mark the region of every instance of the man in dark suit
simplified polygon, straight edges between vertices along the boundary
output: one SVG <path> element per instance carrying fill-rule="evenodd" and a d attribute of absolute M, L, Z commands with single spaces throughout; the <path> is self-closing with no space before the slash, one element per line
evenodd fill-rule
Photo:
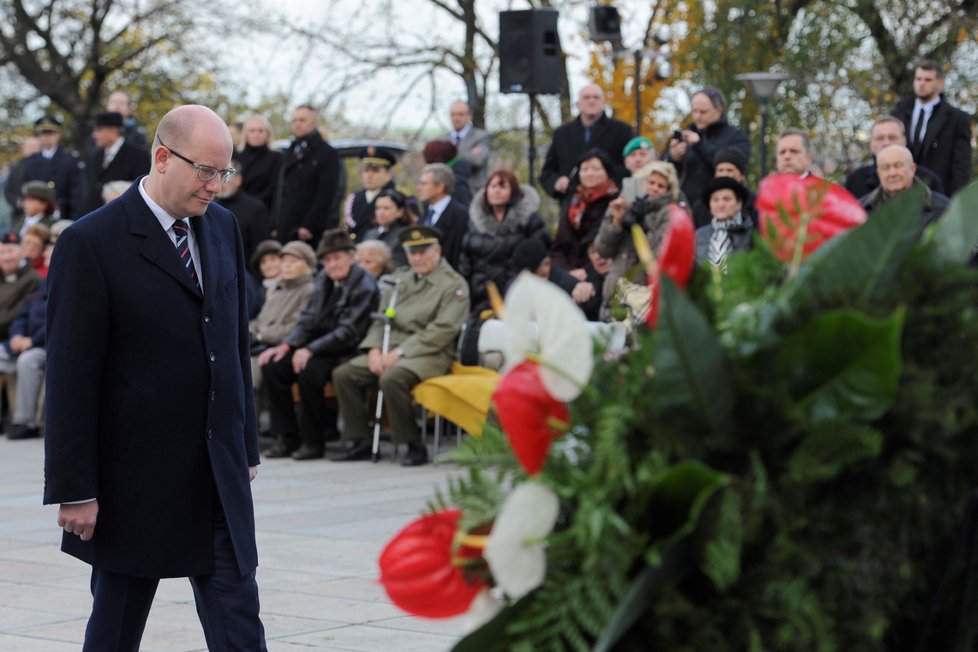
<path fill-rule="evenodd" d="M 455 180 L 455 176 L 451 168 L 441 163 L 431 163 L 423 168 L 416 190 L 418 199 L 424 206 L 421 221 L 423 225 L 437 227 L 440 232 L 440 243 L 443 257 L 453 269 L 457 269 L 462 240 L 468 229 L 469 213 L 467 209 L 452 198 Z"/>
<path fill-rule="evenodd" d="M 77 222 L 60 234 L 49 272 L 45 441 L 45 504 L 60 504 L 57 523 L 64 528 L 62 550 L 92 565 L 93 608 L 86 631 L 84 650 L 137 650 L 160 577 L 190 577 L 208 648 L 212 650 L 266 650 L 255 576 L 257 553 L 250 482 L 256 476 L 259 453 L 251 377 L 242 244 L 233 214 L 211 202 L 231 175 L 232 139 L 222 119 L 204 106 L 181 106 L 164 115 L 154 139 L 151 170 L 118 199 Z"/>
<path fill-rule="evenodd" d="M 605 116 L 605 99 L 603 91 L 595 84 L 590 84 L 581 89 L 577 102 L 579 114 L 576 119 L 555 129 L 540 176 L 540 184 L 548 194 L 560 200 L 568 190 L 569 186 L 577 171 L 574 166 L 586 150 L 595 147 L 603 150 L 610 156 L 616 167 L 616 176 L 620 179 L 628 174 L 623 162 L 623 149 L 634 134 L 630 125 Z"/>
<path fill-rule="evenodd" d="M 88 166 L 89 180 L 88 187 L 89 191 L 87 212 L 97 209 L 105 203 L 102 190 L 105 184 L 111 181 L 132 181 L 148 172 L 150 165 L 148 152 L 131 144 L 122 136 L 123 124 L 123 115 L 117 112 L 104 112 L 96 115 L 93 133 L 93 140 L 97 149 L 92 153 Z"/>
<path fill-rule="evenodd" d="M 40 141 L 41 151 L 26 158 L 21 165 L 21 183 L 37 180 L 55 183 L 57 207 L 62 218 L 76 219 L 84 213 L 86 198 L 86 185 L 85 164 L 79 158 L 60 147 L 61 131 L 61 122 L 55 116 L 45 115 L 35 121 L 35 132 Z"/>
<path fill-rule="evenodd" d="M 292 121 L 293 140 L 284 156 L 282 171 L 282 181 L 279 185 L 275 216 L 276 238 L 283 243 L 296 239 L 302 240 L 312 245 L 316 243 L 325 229 L 338 227 L 339 218 L 338 207 L 340 170 L 340 162 L 336 151 L 323 139 L 318 130 L 318 116 L 312 107 L 305 105 L 294 110 Z"/>
<path fill-rule="evenodd" d="M 932 171 L 940 178 L 947 195 L 951 196 L 970 181 L 972 165 L 972 151 L 971 142 L 972 128 L 970 115 L 950 105 L 943 96 L 944 78 L 942 67 L 936 61 L 924 60 L 917 65 L 914 78 L 914 97 L 905 98 L 894 108 L 893 115 L 901 119 L 909 136 L 908 145 L 918 166 L 924 166 Z"/>

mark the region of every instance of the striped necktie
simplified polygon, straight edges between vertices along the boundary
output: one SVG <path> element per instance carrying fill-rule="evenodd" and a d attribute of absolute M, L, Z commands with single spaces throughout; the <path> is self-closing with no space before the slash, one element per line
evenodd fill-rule
<path fill-rule="evenodd" d="M 188 230 L 188 226 L 185 220 L 176 220 L 173 225 L 172 228 L 176 236 L 176 249 L 182 263 L 199 289 L 200 287 L 190 250 L 190 246 Z"/>

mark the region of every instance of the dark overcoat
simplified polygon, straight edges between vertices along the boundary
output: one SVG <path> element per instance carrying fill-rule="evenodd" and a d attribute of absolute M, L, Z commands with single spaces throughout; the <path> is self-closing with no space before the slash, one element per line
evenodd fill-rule
<path fill-rule="evenodd" d="M 223 506 L 240 572 L 250 573 L 257 564 L 249 467 L 260 463 L 251 377 L 242 244 L 234 215 L 215 204 L 191 221 L 201 257 L 203 295 L 179 260 L 174 245 L 142 198 L 136 182 L 121 198 L 86 216 L 61 233 L 52 257 L 49 280 L 45 437 L 45 504 L 52 504 L 98 498 L 99 510 L 94 536 L 88 543 L 65 533 L 61 549 L 103 570 L 135 576 L 162 578 L 206 574 L 214 571 L 213 510 Z"/>
<path fill-rule="evenodd" d="M 973 162 L 973 156 L 971 143 L 972 131 L 972 117 L 967 113 L 950 105 L 942 93 L 941 100 L 934 108 L 931 116 L 926 125 L 926 131 L 919 147 L 909 142 L 912 138 L 911 131 L 914 103 L 914 97 L 906 98 L 896 105 L 892 114 L 904 121 L 909 147 L 913 154 L 915 162 L 928 168 L 940 178 L 946 194 L 950 197 L 970 182 Z"/>

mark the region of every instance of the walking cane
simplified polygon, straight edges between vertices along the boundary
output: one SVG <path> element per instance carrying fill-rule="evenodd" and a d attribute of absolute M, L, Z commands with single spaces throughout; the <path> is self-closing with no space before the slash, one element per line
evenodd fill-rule
<path fill-rule="evenodd" d="M 381 279 L 381 283 L 393 285 L 388 305 L 384 312 L 373 313 L 371 317 L 376 320 L 382 320 L 385 324 L 382 345 L 382 354 L 385 358 L 389 349 L 392 320 L 396 315 L 396 306 L 401 279 L 386 276 Z M 372 449 L 372 459 L 375 464 L 379 459 L 379 446 L 383 400 L 383 393 L 378 384 L 378 393 L 375 414 Z"/>

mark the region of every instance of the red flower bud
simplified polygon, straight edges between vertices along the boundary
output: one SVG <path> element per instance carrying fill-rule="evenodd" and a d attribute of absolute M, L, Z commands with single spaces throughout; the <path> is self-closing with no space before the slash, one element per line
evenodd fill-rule
<path fill-rule="evenodd" d="M 553 440 L 561 435 L 571 422 L 567 405 L 553 398 L 545 388 L 540 377 L 539 363 L 529 360 L 524 360 L 503 376 L 492 397 L 500 423 L 508 438 L 515 455 L 528 475 L 536 475 L 542 468 Z"/>
<path fill-rule="evenodd" d="M 479 557 L 481 552 L 463 546 L 460 550 L 453 550 L 461 511 L 456 509 L 449 509 L 421 517 L 409 524 L 390 541 L 380 555 L 379 562 L 381 573 L 380 580 L 392 602 L 403 610 L 416 615 L 431 618 L 447 618 L 467 612 L 472 602 L 485 583 L 477 576 L 467 577 L 458 561 Z"/>
<path fill-rule="evenodd" d="M 843 187 L 812 175 L 802 177 L 792 174 L 777 174 L 766 177 L 761 183 L 755 204 L 760 220 L 761 233 L 776 255 L 784 262 L 790 262 L 795 254 L 796 242 L 803 214 L 807 214 L 809 220 L 803 245 L 803 259 L 828 240 L 842 232 L 866 222 L 866 211 L 854 197 Z M 782 221 L 781 209 L 788 215 L 788 222 Z"/>

